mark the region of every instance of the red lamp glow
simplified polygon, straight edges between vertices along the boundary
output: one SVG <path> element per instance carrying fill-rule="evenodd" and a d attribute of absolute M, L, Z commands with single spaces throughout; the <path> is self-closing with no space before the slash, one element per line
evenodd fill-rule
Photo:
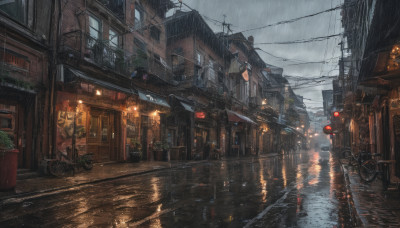
<path fill-rule="evenodd" d="M 326 125 L 325 127 L 324 125 L 323 132 L 326 134 L 333 134 L 333 130 L 331 126 L 330 125 Z"/>
<path fill-rule="evenodd" d="M 340 115 L 340 113 L 336 111 L 336 112 L 333 113 L 334 118 L 335 117 L 339 117 Z"/>
<path fill-rule="evenodd" d="M 204 112 L 195 112 L 195 118 L 201 119 L 205 119 L 206 115 Z"/>

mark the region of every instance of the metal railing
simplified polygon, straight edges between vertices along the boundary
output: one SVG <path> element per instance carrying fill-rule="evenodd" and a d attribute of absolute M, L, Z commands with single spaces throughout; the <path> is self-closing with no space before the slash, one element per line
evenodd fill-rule
<path fill-rule="evenodd" d="M 121 48 L 111 46 L 108 40 L 102 40 L 94 38 L 87 34 L 79 30 L 75 31 L 64 33 L 61 41 L 60 52 L 63 52 L 74 55 L 80 59 L 84 59 L 102 68 L 106 68 L 124 76 L 130 77 L 130 76 L 135 69 L 142 68 L 149 74 L 153 74 L 166 81 L 172 80 L 173 76 L 171 68 L 161 58 L 157 58 L 153 56 L 149 56 L 144 52 L 135 51 L 133 54 Z"/>
<path fill-rule="evenodd" d="M 75 31 L 69 32 L 63 34 L 60 47 L 60 52 L 65 52 L 76 55 L 79 59 L 84 59 L 97 65 L 102 68 L 106 68 L 115 72 L 122 75 L 129 76 L 131 71 L 133 71 L 132 59 L 132 54 L 127 52 L 119 47 L 114 47 L 109 44 L 108 40 L 102 40 L 96 39 L 87 34 L 86 34 L 79 30 Z"/>

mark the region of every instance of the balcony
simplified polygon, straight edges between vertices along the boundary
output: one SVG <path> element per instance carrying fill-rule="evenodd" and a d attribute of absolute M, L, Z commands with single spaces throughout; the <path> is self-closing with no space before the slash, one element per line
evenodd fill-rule
<path fill-rule="evenodd" d="M 81 31 L 73 31 L 63 34 L 59 51 L 60 55 L 68 59 L 84 60 L 91 63 L 96 65 L 101 68 L 106 69 L 125 76 L 130 76 L 130 72 L 134 70 L 132 62 L 131 54 L 127 52 L 120 48 L 113 47 L 108 44 L 108 41 L 104 41 L 95 39 L 86 34 Z"/>
<path fill-rule="evenodd" d="M 125 15 L 124 12 L 125 7 L 124 4 L 124 0 L 96 0 L 100 3 L 114 14 L 118 19 L 123 20 L 124 20 Z"/>

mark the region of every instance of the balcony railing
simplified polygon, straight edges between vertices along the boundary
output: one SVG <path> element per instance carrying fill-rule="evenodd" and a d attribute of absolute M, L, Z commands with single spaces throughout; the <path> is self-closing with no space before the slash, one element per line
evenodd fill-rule
<path fill-rule="evenodd" d="M 140 68 L 149 74 L 155 75 L 163 80 L 168 81 L 173 80 L 173 75 L 172 70 L 164 60 L 159 57 L 152 56 L 148 56 L 146 52 L 136 50 L 133 54 L 117 47 L 110 46 L 108 40 L 98 40 L 80 31 L 72 31 L 63 35 L 60 47 L 60 52 L 68 55 L 69 56 L 74 56 L 79 59 L 84 59 L 88 62 L 90 62 L 102 68 L 106 68 L 122 75 L 129 77 L 136 69 Z"/>
<path fill-rule="evenodd" d="M 125 16 L 124 11 L 125 6 L 124 5 L 124 0 L 98 0 L 98 1 L 112 12 L 115 16 L 121 20 L 123 20 Z"/>
<path fill-rule="evenodd" d="M 132 62 L 132 54 L 127 52 L 120 48 L 110 46 L 107 40 L 99 40 L 92 37 L 86 34 L 81 31 L 73 31 L 64 34 L 61 41 L 60 50 L 61 53 L 66 53 L 70 57 L 71 55 L 79 59 L 84 59 L 89 62 L 93 63 L 99 66 L 99 67 L 106 68 L 120 74 L 127 76 L 132 72 L 134 68 Z"/>

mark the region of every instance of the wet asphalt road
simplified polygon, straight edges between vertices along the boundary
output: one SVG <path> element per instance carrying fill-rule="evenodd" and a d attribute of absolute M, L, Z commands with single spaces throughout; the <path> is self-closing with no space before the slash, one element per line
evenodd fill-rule
<path fill-rule="evenodd" d="M 75 188 L 70 191 L 23 200 L 0 206 L 0 227 L 163 227 L 351 227 L 343 177 L 338 164 L 331 156 L 329 164 L 320 165 L 318 152 L 308 151 L 289 156 L 270 158 L 249 158 L 237 160 L 214 161 L 136 176 Z"/>

